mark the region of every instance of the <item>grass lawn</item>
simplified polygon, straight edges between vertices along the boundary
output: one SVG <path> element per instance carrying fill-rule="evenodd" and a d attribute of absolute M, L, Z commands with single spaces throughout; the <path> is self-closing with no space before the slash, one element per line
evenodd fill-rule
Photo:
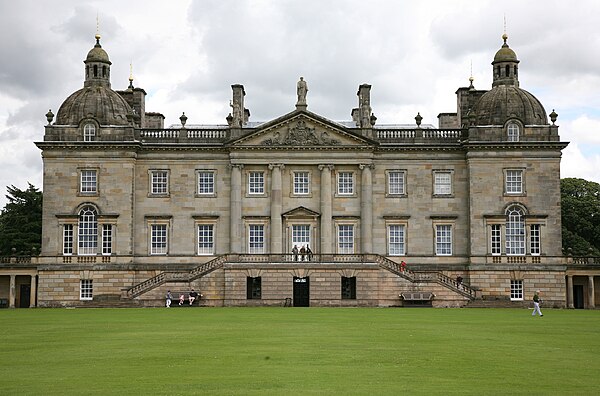
<path fill-rule="evenodd" d="M 544 317 L 531 317 L 531 310 L 520 309 L 282 308 L 150 308 L 146 309 L 21 309 L 0 311 L 0 395 L 146 395 L 150 394 L 171 395 L 279 395 L 320 394 L 327 395 L 472 394 L 583 395 L 600 394 L 600 311 L 543 309 Z"/>

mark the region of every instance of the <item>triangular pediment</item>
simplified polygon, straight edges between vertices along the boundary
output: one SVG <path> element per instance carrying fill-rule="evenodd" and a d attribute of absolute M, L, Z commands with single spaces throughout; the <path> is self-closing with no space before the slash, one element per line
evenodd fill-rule
<path fill-rule="evenodd" d="M 270 122 L 261 125 L 250 133 L 231 143 L 235 146 L 292 147 L 337 146 L 358 146 L 373 145 L 372 141 L 335 122 L 306 111 L 295 111 Z"/>
<path fill-rule="evenodd" d="M 285 218 L 316 218 L 320 217 L 320 213 L 311 210 L 303 206 L 299 206 L 299 207 L 289 210 L 281 215 Z"/>

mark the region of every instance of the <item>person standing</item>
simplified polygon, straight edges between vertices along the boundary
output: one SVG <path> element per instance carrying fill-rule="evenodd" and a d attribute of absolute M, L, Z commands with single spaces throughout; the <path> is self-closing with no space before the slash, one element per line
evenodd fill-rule
<path fill-rule="evenodd" d="M 541 299 L 540 297 L 541 291 L 537 289 L 533 297 L 534 309 L 532 315 L 533 316 L 535 316 L 536 312 L 538 313 L 541 318 L 543 315 L 540 309 L 540 305 Z"/>
<path fill-rule="evenodd" d="M 293 250 L 292 248 L 293 259 L 294 261 L 298 261 L 298 255 L 299 251 L 297 245 L 294 245 Z"/>
<path fill-rule="evenodd" d="M 312 255 L 313 253 L 308 244 L 306 247 L 307 260 L 310 261 L 312 261 Z"/>
<path fill-rule="evenodd" d="M 302 246 L 300 250 L 300 253 L 301 261 L 305 261 L 306 250 L 304 246 Z"/>
<path fill-rule="evenodd" d="M 170 290 L 168 290 L 166 296 L 166 306 L 168 309 L 171 305 L 172 300 L 172 296 Z"/>

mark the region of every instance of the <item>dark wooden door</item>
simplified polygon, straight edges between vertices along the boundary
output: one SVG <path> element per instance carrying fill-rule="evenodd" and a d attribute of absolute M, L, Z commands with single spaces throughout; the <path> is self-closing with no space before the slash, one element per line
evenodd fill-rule
<path fill-rule="evenodd" d="M 309 277 L 293 277 L 293 303 L 294 307 L 309 307 L 310 296 L 309 293 L 310 288 L 309 285 Z"/>
<path fill-rule="evenodd" d="M 573 292 L 574 298 L 574 308 L 579 309 L 584 309 L 584 289 L 583 285 L 574 285 L 573 288 L 574 294 Z"/>
<path fill-rule="evenodd" d="M 19 307 L 22 308 L 29 308 L 30 306 L 30 295 L 31 287 L 30 285 L 26 285 L 22 284 L 24 285 L 20 285 L 20 290 L 19 301 L 20 299 Z"/>

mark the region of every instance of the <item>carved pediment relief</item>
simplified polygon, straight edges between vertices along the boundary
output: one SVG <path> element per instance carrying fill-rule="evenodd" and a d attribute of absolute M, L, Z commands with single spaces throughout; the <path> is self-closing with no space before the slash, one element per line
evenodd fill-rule
<path fill-rule="evenodd" d="M 310 127 L 305 120 L 301 119 L 294 125 L 288 126 L 287 130 L 282 131 L 280 130 L 276 131 L 272 136 L 262 141 L 260 144 L 270 146 L 305 146 L 334 145 L 339 145 L 341 140 L 331 137 L 326 130 L 316 131 L 316 127 Z"/>
<path fill-rule="evenodd" d="M 253 133 L 238 140 L 234 145 L 240 145 L 278 147 L 332 146 L 366 145 L 370 143 L 361 137 L 345 131 L 343 126 L 331 122 L 321 121 L 302 115 L 282 120 L 263 129 L 259 128 Z"/>

